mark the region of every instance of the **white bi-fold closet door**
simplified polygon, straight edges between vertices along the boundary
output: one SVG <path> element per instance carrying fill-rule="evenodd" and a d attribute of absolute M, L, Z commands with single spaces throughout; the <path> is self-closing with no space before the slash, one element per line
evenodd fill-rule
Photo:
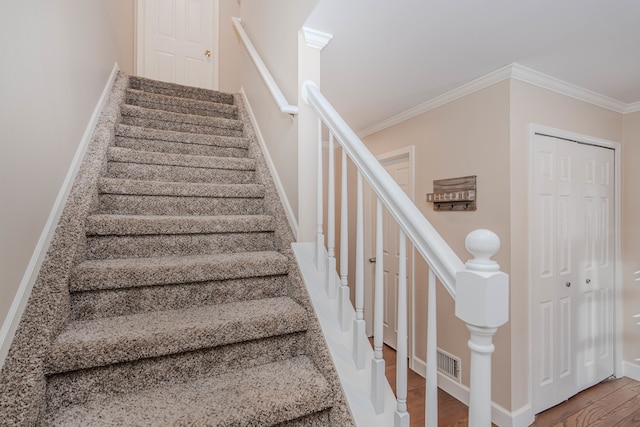
<path fill-rule="evenodd" d="M 533 142 L 532 180 L 533 202 L 530 215 L 532 245 L 531 272 L 532 321 L 533 407 L 535 414 L 563 401 L 613 374 L 613 332 L 615 245 L 615 171 L 614 150 L 536 133 Z"/>

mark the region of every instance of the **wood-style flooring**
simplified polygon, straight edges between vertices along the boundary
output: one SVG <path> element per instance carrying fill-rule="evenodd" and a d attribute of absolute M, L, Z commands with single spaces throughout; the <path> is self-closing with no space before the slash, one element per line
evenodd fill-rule
<path fill-rule="evenodd" d="M 640 426 L 640 382 L 624 377 L 623 378 L 607 380 L 574 396 L 565 402 L 537 415 L 533 427 L 617 427 Z M 411 417 L 411 427 L 425 426 L 425 379 L 409 369 L 408 382 L 408 407 Z M 439 427 L 451 426 L 463 427 L 468 425 L 468 408 L 453 397 L 439 389 L 438 393 Z M 396 377 L 396 355 L 393 349 L 385 345 L 383 351 L 383 355 L 386 365 L 386 375 L 395 393 Z"/>

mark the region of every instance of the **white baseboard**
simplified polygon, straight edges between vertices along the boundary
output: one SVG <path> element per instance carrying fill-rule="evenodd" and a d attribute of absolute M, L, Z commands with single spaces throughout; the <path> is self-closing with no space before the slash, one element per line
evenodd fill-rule
<path fill-rule="evenodd" d="M 624 376 L 628 377 L 637 381 L 640 381 L 640 365 L 638 364 L 626 361 L 623 361 L 622 364 L 623 364 L 623 368 Z"/>
<path fill-rule="evenodd" d="M 86 127 L 65 178 L 49 215 L 13 301 L 0 329 L 0 369 L 2 368 L 33 287 L 35 283 L 40 268 L 48 249 L 58 222 L 62 213 L 75 178 L 105 103 L 111 90 L 119 69 L 118 63 L 116 62 L 108 79 Z"/>
<path fill-rule="evenodd" d="M 492 401 L 492 422 L 501 427 L 526 427 L 532 424 L 534 420 L 534 415 L 530 405 L 526 405 L 515 411 L 511 412 Z M 462 403 L 468 406 L 469 400 L 469 388 L 463 384 L 459 383 L 444 375 L 438 372 L 438 387 Z M 412 360 L 412 369 L 423 377 L 426 376 L 426 362 L 415 355 Z"/>
<path fill-rule="evenodd" d="M 256 134 L 257 139 L 268 167 L 271 173 L 277 191 L 280 198 L 288 220 L 294 237 L 297 236 L 298 230 L 298 223 L 292 208 L 286 195 L 285 190 L 274 163 L 271 157 L 264 138 L 258 125 L 257 121 L 243 87 L 240 88 L 240 93 L 243 98 L 248 114 Z"/>

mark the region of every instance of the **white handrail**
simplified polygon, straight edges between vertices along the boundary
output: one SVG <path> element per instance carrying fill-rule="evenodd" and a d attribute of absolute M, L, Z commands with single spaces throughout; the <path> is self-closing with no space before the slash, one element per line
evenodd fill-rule
<path fill-rule="evenodd" d="M 455 298 L 456 273 L 464 268 L 464 264 L 445 241 L 383 167 L 326 99 L 315 84 L 307 80 L 302 87 L 304 101 L 312 105 L 325 124 L 341 143 L 342 147 L 365 178 L 374 189 L 381 200 L 412 242 L 417 250 L 426 260 L 449 293 Z"/>
<path fill-rule="evenodd" d="M 235 27 L 249 54 L 270 91 L 281 112 L 293 115 L 298 114 L 298 107 L 288 103 L 284 95 L 261 58 L 250 39 L 243 28 L 240 17 L 232 17 L 232 20 Z"/>

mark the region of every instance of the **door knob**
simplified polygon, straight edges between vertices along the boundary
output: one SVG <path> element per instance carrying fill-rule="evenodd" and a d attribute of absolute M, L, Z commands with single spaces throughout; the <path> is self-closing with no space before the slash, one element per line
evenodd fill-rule
<path fill-rule="evenodd" d="M 571 282 L 567 281 L 565 284 L 566 287 L 570 287 L 571 286 Z"/>
<path fill-rule="evenodd" d="M 373 257 L 369 259 L 369 262 L 374 263 L 376 262 L 376 257 Z"/>
<path fill-rule="evenodd" d="M 205 49 L 204 56 L 208 58 L 211 57 L 211 51 L 207 49 L 206 51 Z"/>

